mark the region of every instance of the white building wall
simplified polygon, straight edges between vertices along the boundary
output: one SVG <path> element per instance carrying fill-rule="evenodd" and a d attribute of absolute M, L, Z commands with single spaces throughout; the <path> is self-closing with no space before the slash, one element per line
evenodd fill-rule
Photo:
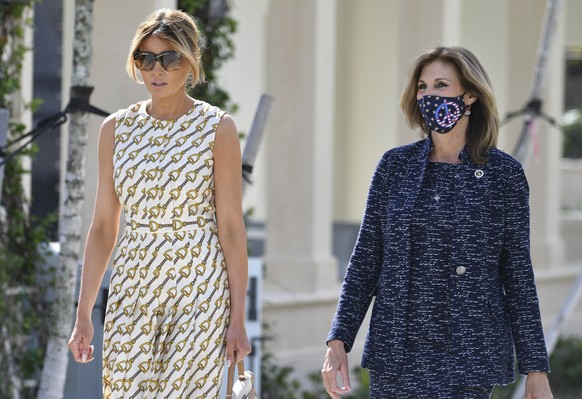
<path fill-rule="evenodd" d="M 580 15 L 582 15 L 582 2 L 575 0 L 564 0 L 566 10 L 565 16 L 566 44 L 579 47 L 582 47 L 582 24 L 580 24 Z"/>
<path fill-rule="evenodd" d="M 402 81 L 398 76 L 400 59 L 397 54 L 397 43 L 403 37 L 398 31 L 401 2 L 380 0 L 361 0 L 357 1 L 338 1 L 337 45 L 336 106 L 335 110 L 334 197 L 333 201 L 334 219 L 338 221 L 359 222 L 362 216 L 367 192 L 375 166 L 384 152 L 398 144 L 398 93 L 401 89 Z"/>
<path fill-rule="evenodd" d="M 266 23 L 266 14 L 268 10 L 269 0 L 243 0 L 231 2 L 232 17 L 238 22 L 236 33 L 233 37 L 236 57 L 233 61 L 225 63 L 221 70 L 220 83 L 229 93 L 234 102 L 239 106 L 238 111 L 233 114 L 239 131 L 248 135 L 261 94 L 266 93 L 266 40 L 267 36 Z M 247 189 L 243 203 L 244 211 L 253 210 L 253 220 L 264 221 L 266 217 L 266 173 L 267 167 L 265 163 L 266 151 L 266 143 L 269 139 L 268 136 L 276 132 L 265 130 L 252 175 L 253 184 Z M 240 145 L 244 148 L 245 143 L 243 139 Z M 274 106 L 278 106 L 275 99 Z"/>

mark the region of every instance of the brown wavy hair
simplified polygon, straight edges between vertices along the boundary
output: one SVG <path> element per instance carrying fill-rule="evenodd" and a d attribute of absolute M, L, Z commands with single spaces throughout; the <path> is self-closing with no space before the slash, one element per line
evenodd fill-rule
<path fill-rule="evenodd" d="M 144 40 L 151 36 L 155 36 L 167 42 L 173 50 L 181 54 L 184 61 L 184 59 L 190 64 L 192 75 L 192 87 L 198 83 L 204 81 L 204 73 L 201 61 L 202 53 L 200 43 L 200 32 L 192 16 L 182 11 L 164 8 L 151 13 L 138 27 L 131 44 L 126 64 L 126 71 L 136 82 L 142 83 L 137 74 L 133 55 L 135 51 L 139 50 L 141 45 Z"/>
<path fill-rule="evenodd" d="M 477 99 L 471 106 L 471 111 L 467 131 L 467 144 L 468 154 L 471 160 L 479 164 L 486 163 L 489 150 L 496 147 L 499 130 L 499 118 L 496 101 L 490 80 L 483 66 L 472 52 L 462 47 L 437 47 L 423 54 L 414 62 L 409 71 L 409 79 L 400 99 L 400 106 L 406 118 L 407 124 L 413 129 L 420 129 L 425 137 L 430 133 L 419 109 L 416 96 L 418 81 L 423 67 L 437 60 L 448 63 L 456 69 L 461 84 L 467 92 L 473 94 Z"/>

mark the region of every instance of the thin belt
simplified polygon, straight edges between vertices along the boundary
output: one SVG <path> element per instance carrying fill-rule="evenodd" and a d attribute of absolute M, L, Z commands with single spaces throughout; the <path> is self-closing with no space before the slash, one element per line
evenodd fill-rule
<path fill-rule="evenodd" d="M 201 216 L 195 218 L 177 219 L 149 219 L 127 218 L 125 227 L 133 231 L 151 233 L 188 230 L 193 230 L 203 228 L 209 224 L 213 227 L 215 219 Z"/>

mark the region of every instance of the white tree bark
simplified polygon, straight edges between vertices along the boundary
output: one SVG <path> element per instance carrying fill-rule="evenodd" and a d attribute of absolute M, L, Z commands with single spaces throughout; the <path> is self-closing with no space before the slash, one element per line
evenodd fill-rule
<path fill-rule="evenodd" d="M 87 138 L 87 114 L 82 111 L 73 111 L 70 116 L 68 146 L 64 193 L 64 204 L 61 208 L 59 229 L 60 237 L 60 263 L 56 271 L 55 298 L 52 304 L 52 325 L 41 380 L 38 399 L 62 399 L 64 392 L 68 359 L 67 343 L 71 331 L 74 306 L 73 307 L 78 267 L 81 250 L 81 230 L 82 220 L 81 216 L 84 200 L 84 187 Z M 92 52 L 93 0 L 76 0 L 75 9 L 75 37 L 73 45 L 73 68 L 70 86 L 88 86 Z"/>

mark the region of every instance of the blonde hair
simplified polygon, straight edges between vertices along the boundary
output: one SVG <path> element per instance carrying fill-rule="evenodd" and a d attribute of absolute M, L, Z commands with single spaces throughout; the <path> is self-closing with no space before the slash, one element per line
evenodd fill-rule
<path fill-rule="evenodd" d="M 409 71 L 409 79 L 400 100 L 400 105 L 409 126 L 414 129 L 419 129 L 427 136 L 429 131 L 419 109 L 417 101 L 417 85 L 423 67 L 437 60 L 445 62 L 455 67 L 462 85 L 468 93 L 473 94 L 477 99 L 471 106 L 471 113 L 467 130 L 467 142 L 468 154 L 472 161 L 481 164 L 486 163 L 489 150 L 496 147 L 499 129 L 499 119 L 496 101 L 490 80 L 483 66 L 472 52 L 462 47 L 437 47 L 423 54 L 414 62 Z"/>
<path fill-rule="evenodd" d="M 181 54 L 183 60 L 186 60 L 190 65 L 192 76 L 192 85 L 194 86 L 198 83 L 204 81 L 204 73 L 201 60 L 200 32 L 193 18 L 188 14 L 182 11 L 163 8 L 152 13 L 138 27 L 131 44 L 126 64 L 126 70 L 130 77 L 139 83 L 143 83 L 137 75 L 133 55 L 135 51 L 139 51 L 142 42 L 150 36 L 154 36 L 167 42 L 173 50 Z"/>

